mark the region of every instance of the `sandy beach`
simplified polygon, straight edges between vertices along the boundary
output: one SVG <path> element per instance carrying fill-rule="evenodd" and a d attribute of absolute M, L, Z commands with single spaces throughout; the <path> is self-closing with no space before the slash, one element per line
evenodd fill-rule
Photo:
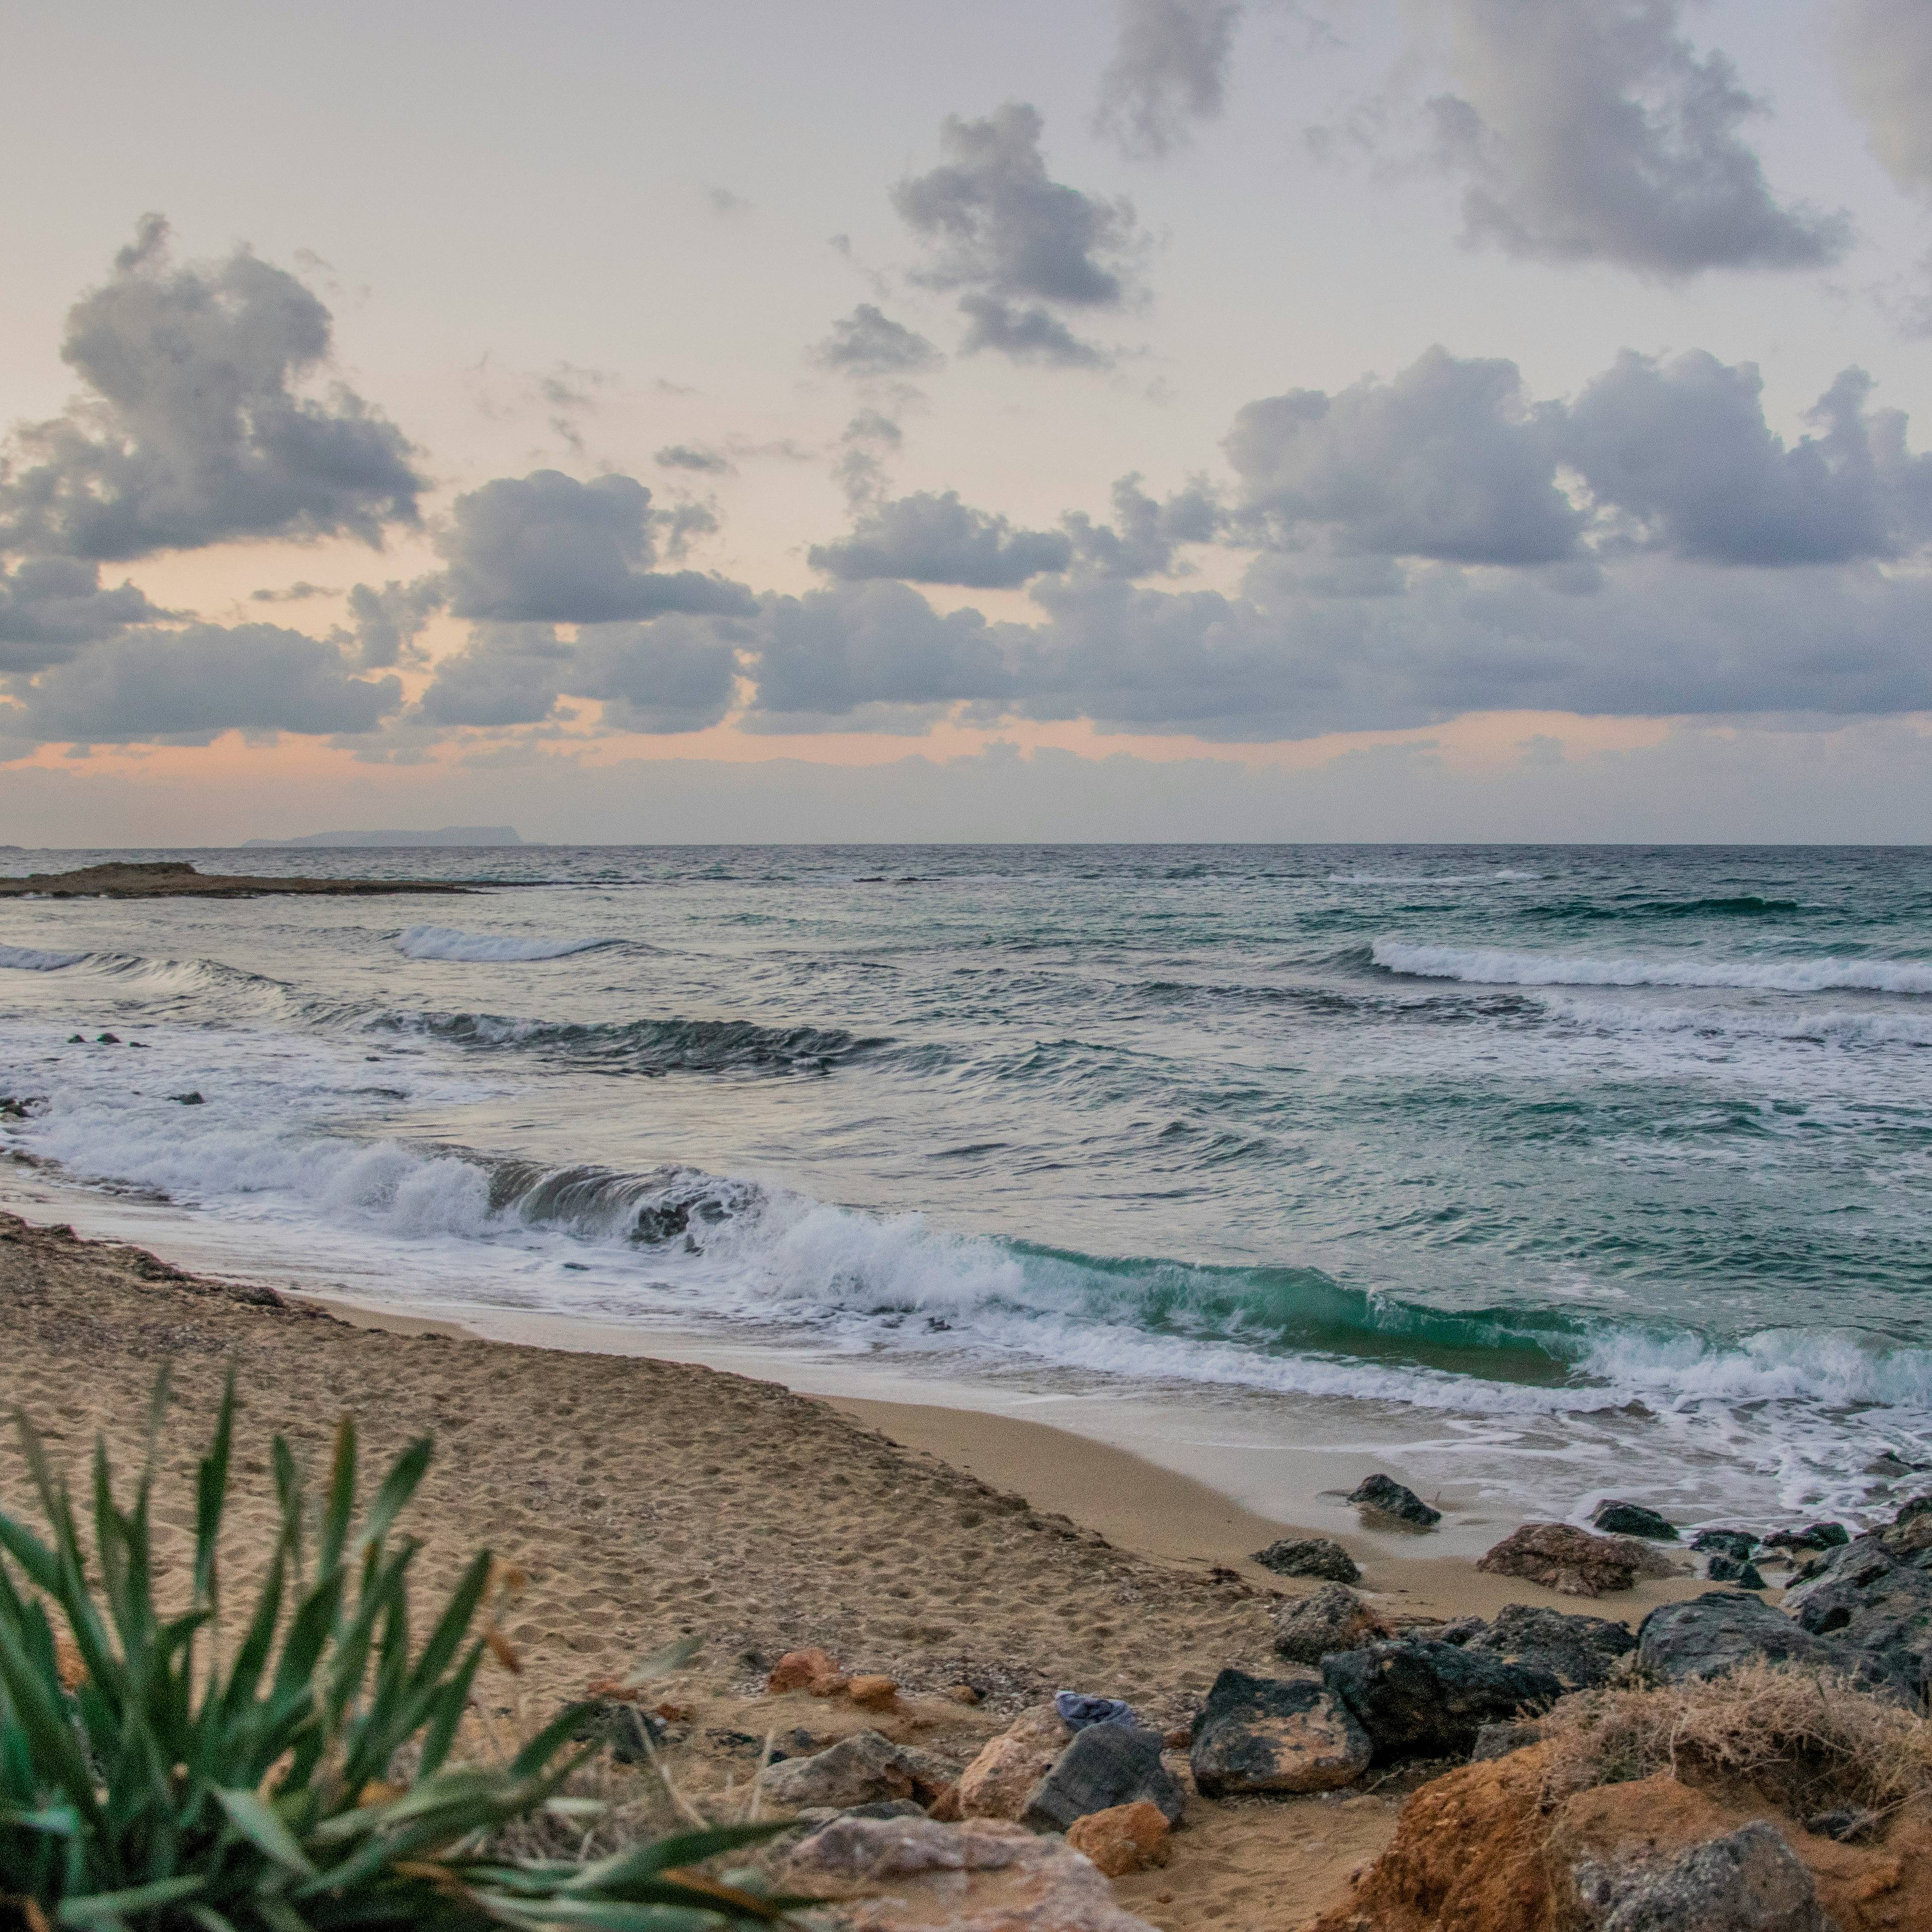
<path fill-rule="evenodd" d="M 174 1397 L 161 1452 L 162 1521 L 178 1556 L 189 1520 L 187 1481 L 230 1366 L 242 1395 L 235 1571 L 245 1574 L 268 1516 L 265 1452 L 277 1430 L 314 1467 L 342 1413 L 358 1419 L 370 1466 L 421 1433 L 436 1438 L 436 1460 L 412 1512 L 426 1584 L 440 1589 L 479 1544 L 524 1570 L 529 1585 L 506 1626 L 524 1669 L 491 1680 L 496 1712 L 524 1722 L 680 1634 L 700 1634 L 705 1649 L 676 1696 L 692 1713 L 673 1755 L 680 1783 L 700 1798 L 745 1784 L 766 1735 L 803 1728 L 822 1741 L 874 1722 L 962 1762 L 1018 1711 L 1061 1688 L 1128 1699 L 1162 1728 L 1184 1725 L 1222 1666 L 1267 1670 L 1277 1600 L 1313 1588 L 1255 1566 L 1250 1553 L 1284 1530 L 1196 1483 L 1100 1444 L 1012 1418 L 899 1403 L 820 1400 L 698 1364 L 530 1348 L 472 1338 L 442 1322 L 345 1318 L 272 1292 L 186 1275 L 142 1250 L 0 1216 L 0 1400 L 28 1414 L 73 1476 L 100 1433 L 124 1467 L 138 1462 L 149 1392 L 161 1364 L 171 1364 Z M 1289 1928 L 1333 1905 L 1392 1831 L 1404 1782 L 1316 1798 L 1195 1802 L 1168 1868 L 1121 1880 L 1120 1902 L 1164 1928 L 1222 1924 Z M 1504 1600 L 1575 1606 L 1529 1585 L 1486 1576 L 1460 1558 L 1389 1558 L 1364 1540 L 1364 1589 L 1394 1624 L 1494 1612 Z M 900 1710 L 880 1720 L 842 1702 L 765 1694 L 764 1675 L 782 1652 L 816 1644 L 850 1670 L 887 1673 L 903 1687 Z M 1592 1610 L 1634 1620 L 1654 1603 L 1700 1587 L 1688 1578 L 1648 1583 Z M 11 1437 L 0 1450 L 0 1502 L 23 1508 L 26 1472 Z M 946 1694 L 964 1683 L 982 1696 L 971 1707 Z"/>

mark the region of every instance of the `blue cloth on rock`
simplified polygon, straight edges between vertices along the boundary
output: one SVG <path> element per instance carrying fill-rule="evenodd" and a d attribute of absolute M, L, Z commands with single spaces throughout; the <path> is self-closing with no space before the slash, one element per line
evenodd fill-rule
<path fill-rule="evenodd" d="M 1138 1728 L 1138 1720 L 1133 1708 L 1124 1701 L 1062 1690 L 1055 1694 L 1056 1712 L 1064 1723 L 1076 1731 L 1097 1724 L 1112 1724 L 1131 1730 Z"/>

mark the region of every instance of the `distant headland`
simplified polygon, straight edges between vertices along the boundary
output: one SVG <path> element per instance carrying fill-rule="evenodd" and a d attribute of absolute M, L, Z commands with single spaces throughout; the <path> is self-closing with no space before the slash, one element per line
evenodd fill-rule
<path fill-rule="evenodd" d="M 243 842 L 244 848 L 344 848 L 463 847 L 514 847 L 524 843 L 514 828 L 504 826 L 450 826 L 433 830 L 391 829 L 355 831 L 334 831 L 276 838 L 251 838 Z"/>

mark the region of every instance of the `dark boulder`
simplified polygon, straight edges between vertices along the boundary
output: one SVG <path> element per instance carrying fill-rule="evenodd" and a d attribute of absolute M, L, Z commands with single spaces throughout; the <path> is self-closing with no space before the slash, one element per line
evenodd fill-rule
<path fill-rule="evenodd" d="M 1570 1691 L 1596 1688 L 1609 1681 L 1621 1659 L 1636 1650 L 1638 1640 L 1622 1624 L 1610 1620 L 1525 1605 L 1510 1605 L 1480 1633 L 1466 1640 L 1465 1648 L 1550 1673 Z"/>
<path fill-rule="evenodd" d="M 1701 1531 L 1694 1537 L 1690 1547 L 1696 1552 L 1721 1554 L 1740 1562 L 1748 1559 L 1759 1539 L 1749 1532 L 1731 1529 L 1715 1528 Z"/>
<path fill-rule="evenodd" d="M 1348 1585 L 1360 1580 L 1360 1570 L 1344 1547 L 1329 1538 L 1281 1539 L 1254 1554 L 1252 1560 L 1262 1567 L 1286 1576 L 1316 1578 Z"/>
<path fill-rule="evenodd" d="M 1440 1521 L 1442 1512 L 1423 1502 L 1413 1492 L 1384 1474 L 1376 1473 L 1364 1479 L 1346 1500 L 1361 1509 L 1419 1528 L 1429 1528 Z"/>
<path fill-rule="evenodd" d="M 1743 1590 L 1762 1591 L 1768 1587 L 1762 1575 L 1750 1558 L 1738 1559 L 1724 1554 L 1714 1554 L 1709 1559 L 1706 1573 L 1711 1581 L 1729 1582 Z"/>
<path fill-rule="evenodd" d="M 1678 1540 L 1678 1530 L 1660 1514 L 1643 1506 L 1624 1501 L 1606 1500 L 1600 1503 L 1592 1516 L 1592 1524 L 1606 1534 L 1675 1542 Z"/>
<path fill-rule="evenodd" d="M 1806 1631 L 1818 1637 L 1852 1646 L 1910 1684 L 1922 1697 L 1932 1683 L 1932 1516 L 1920 1511 L 1833 1550 L 1812 1563 L 1785 1595 L 1785 1606 Z"/>
<path fill-rule="evenodd" d="M 1064 1832 L 1080 1817 L 1144 1799 L 1156 1805 L 1172 1826 L 1180 1823 L 1186 1802 L 1183 1788 L 1162 1762 L 1162 1736 L 1156 1732 L 1100 1723 L 1079 1730 L 1028 1795 L 1019 1822 L 1034 1831 Z"/>
<path fill-rule="evenodd" d="M 1812 1874 L 1773 1825 L 1758 1819 L 1730 1833 L 1670 1856 L 1646 1856 L 1580 1862 L 1570 1875 L 1574 1902 L 1568 1918 L 1588 1932 L 1678 1932 L 1678 1928 L 1698 1928 L 1698 1932 L 1832 1932 L 1833 1924 L 1820 1907 Z"/>
<path fill-rule="evenodd" d="M 1893 1665 L 1834 1638 L 1814 1634 L 1792 1618 L 1754 1596 L 1724 1591 L 1707 1592 L 1694 1599 L 1660 1606 L 1646 1616 L 1638 1631 L 1638 1663 L 1647 1676 L 1664 1682 L 1711 1678 L 1759 1660 L 1829 1668 L 1854 1678 L 1862 1687 L 1896 1695 L 1912 1694 L 1910 1680 Z"/>
<path fill-rule="evenodd" d="M 1798 1530 L 1771 1532 L 1762 1540 L 1766 1548 L 1814 1552 L 1846 1546 L 1851 1540 L 1848 1532 L 1837 1522 L 1820 1522 Z"/>
<path fill-rule="evenodd" d="M 1483 1762 L 1507 1756 L 1542 1741 L 1545 1728 L 1541 1720 L 1534 1719 L 1484 1725 L 1479 1731 L 1471 1752 L 1472 1762 Z"/>
<path fill-rule="evenodd" d="M 1369 1766 L 1372 1749 L 1370 1739 L 1348 1708 L 1322 1684 L 1310 1679 L 1264 1679 L 1230 1668 L 1220 1672 L 1192 1728 L 1190 1763 L 1198 1790 L 1209 1798 L 1258 1791 L 1293 1794 L 1336 1789 L 1353 1782 Z"/>
<path fill-rule="evenodd" d="M 1553 1673 L 1479 1651 L 1425 1640 L 1404 1639 L 1330 1655 L 1322 1664 L 1323 1681 L 1366 1731 L 1378 1761 L 1466 1756 L 1483 1726 L 1545 1710 L 1564 1694 L 1565 1686 Z"/>
<path fill-rule="evenodd" d="M 1324 1656 L 1391 1636 L 1395 1634 L 1356 1594 L 1343 1584 L 1325 1583 L 1309 1598 L 1284 1605 L 1277 1618 L 1274 1646 L 1276 1653 L 1291 1661 L 1317 1666 Z"/>

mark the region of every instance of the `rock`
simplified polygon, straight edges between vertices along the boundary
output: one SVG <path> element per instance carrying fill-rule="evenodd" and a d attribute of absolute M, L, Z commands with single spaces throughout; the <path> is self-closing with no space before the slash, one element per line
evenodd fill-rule
<path fill-rule="evenodd" d="M 1286 1576 L 1318 1578 L 1346 1584 L 1359 1581 L 1360 1570 L 1344 1547 L 1329 1538 L 1279 1540 L 1254 1554 L 1252 1560 L 1262 1567 Z"/>
<path fill-rule="evenodd" d="M 946 1697 L 954 1702 L 970 1706 L 977 1705 L 983 1701 L 985 1694 L 976 1687 L 969 1683 L 961 1682 L 948 1687 L 944 1694 Z"/>
<path fill-rule="evenodd" d="M 593 1701 L 583 1719 L 573 1728 L 572 1738 L 579 1742 L 596 1742 L 608 1746 L 616 1762 L 629 1766 L 647 1762 L 653 1749 L 665 1739 L 664 1724 L 625 1698 L 600 1697 Z"/>
<path fill-rule="evenodd" d="M 841 1922 L 855 1932 L 889 1932 L 914 1925 L 948 1932 L 1153 1932 L 1146 1922 L 1114 1905 L 1110 1882 L 1094 1864 L 1059 1838 L 1036 1836 L 1009 1822 L 981 1819 L 955 1826 L 910 1818 L 877 1821 L 841 1818 L 823 1827 L 793 1850 L 787 1870 L 788 1888 L 807 1888 L 818 1878 L 864 1886 L 868 1897 L 840 1904 Z"/>
<path fill-rule="evenodd" d="M 1487 1622 L 1479 1616 L 1470 1616 L 1436 1625 L 1426 1633 L 1434 1640 L 1460 1646 L 1466 1644 L 1485 1632 L 1490 1628 Z"/>
<path fill-rule="evenodd" d="M 1372 1748 L 1370 1738 L 1349 1709 L 1319 1683 L 1307 1679 L 1280 1680 L 1258 1678 L 1229 1667 L 1220 1671 L 1195 1723 L 1190 1742 L 1190 1764 L 1197 1789 L 1208 1798 L 1256 1792 L 1299 1793 L 1338 1788 L 1354 1781 L 1369 1766 Z"/>
<path fill-rule="evenodd" d="M 1088 1858 L 1106 1876 L 1114 1878 L 1168 1863 L 1170 1826 L 1159 1808 L 1144 1800 L 1076 1819 L 1066 1834 L 1066 1845 Z"/>
<path fill-rule="evenodd" d="M 1912 1466 L 1890 1450 L 1886 1450 L 1864 1466 L 1862 1472 L 1868 1476 L 1902 1477 L 1912 1472 Z"/>
<path fill-rule="evenodd" d="M 898 1686 L 895 1680 L 881 1675 L 864 1675 L 852 1676 L 847 1685 L 847 1693 L 854 1703 L 867 1708 L 884 1710 L 892 1708 L 897 1702 Z"/>
<path fill-rule="evenodd" d="M 1678 1530 L 1661 1515 L 1643 1506 L 1627 1502 L 1606 1500 L 1599 1504 L 1591 1520 L 1598 1529 L 1607 1534 L 1673 1542 L 1678 1540 Z"/>
<path fill-rule="evenodd" d="M 1565 1594 L 1595 1597 L 1633 1588 L 1640 1568 L 1628 1545 L 1565 1524 L 1544 1522 L 1526 1524 L 1484 1555 L 1476 1566 L 1484 1572 L 1526 1580 Z"/>
<path fill-rule="evenodd" d="M 958 1786 L 956 1782 L 944 1788 L 926 1810 L 927 1816 L 943 1822 L 958 1822 L 962 1816 L 959 1805 Z"/>
<path fill-rule="evenodd" d="M 1814 1560 L 1785 1595 L 1784 1609 L 1795 1614 L 1803 1630 L 1815 1636 L 1853 1646 L 1923 1697 L 1932 1679 L 1932 1514 L 1908 1505 L 1892 1524 L 1858 1537 Z"/>
<path fill-rule="evenodd" d="M 1028 1713 L 983 1748 L 959 1778 L 958 1804 L 962 1816 L 1018 1820 L 1034 1788 L 1051 1768 L 1073 1734 L 1052 1706 Z"/>
<path fill-rule="evenodd" d="M 1761 1591 L 1768 1587 L 1762 1574 L 1749 1558 L 1738 1559 L 1720 1553 L 1712 1556 L 1707 1566 L 1707 1574 L 1711 1581 L 1730 1582 L 1742 1590 Z"/>
<path fill-rule="evenodd" d="M 1423 1502 L 1413 1492 L 1384 1474 L 1376 1473 L 1364 1479 L 1346 1499 L 1352 1505 L 1420 1528 L 1429 1528 L 1440 1521 L 1442 1512 Z"/>
<path fill-rule="evenodd" d="M 97 1043 L 110 1044 L 121 1044 L 119 1037 L 108 1031 L 104 1031 L 97 1036 Z"/>
<path fill-rule="evenodd" d="M 1754 1596 L 1724 1591 L 1706 1592 L 1694 1599 L 1658 1606 L 1645 1618 L 1638 1630 L 1639 1666 L 1652 1678 L 1664 1682 L 1711 1678 L 1759 1660 L 1828 1667 L 1852 1676 L 1864 1688 L 1911 1695 L 1911 1684 L 1895 1667 L 1832 1637 L 1815 1635 L 1792 1618 Z"/>
<path fill-rule="evenodd" d="M 1810 1552 L 1820 1552 L 1847 1545 L 1851 1539 L 1849 1533 L 1840 1523 L 1827 1521 L 1814 1523 L 1799 1530 L 1772 1532 L 1762 1540 L 1766 1547 Z"/>
<path fill-rule="evenodd" d="M 198 1106 L 206 1104 L 204 1096 L 197 1090 L 189 1091 L 172 1094 L 167 1096 L 170 1100 L 182 1105 Z"/>
<path fill-rule="evenodd" d="M 830 1654 L 821 1648 L 812 1648 L 787 1653 L 771 1670 L 767 1682 L 767 1692 L 774 1695 L 802 1688 L 814 1696 L 831 1696 L 847 1688 L 847 1681 Z"/>
<path fill-rule="evenodd" d="M 799 1811 L 794 1822 L 815 1829 L 838 1818 L 884 1819 L 906 1816 L 926 1816 L 928 1813 L 914 1799 L 897 1799 L 844 1808 L 810 1807 Z"/>
<path fill-rule="evenodd" d="M 1542 1741 L 1544 1727 L 1540 1721 L 1532 1720 L 1486 1724 L 1479 1730 L 1470 1754 L 1472 1762 L 1480 1762 L 1507 1756 Z"/>
<path fill-rule="evenodd" d="M 1466 1648 L 1549 1672 L 1570 1691 L 1597 1688 L 1609 1681 L 1621 1659 L 1636 1650 L 1637 1638 L 1621 1623 L 1586 1616 L 1569 1615 L 1541 1607 L 1510 1604 L 1480 1633 L 1466 1640 Z"/>
<path fill-rule="evenodd" d="M 1111 1724 L 1132 1729 L 1138 1728 L 1138 1720 L 1132 1706 L 1121 1700 L 1085 1695 L 1063 1690 L 1054 1695 L 1055 1712 L 1070 1730 L 1076 1731 L 1096 1724 Z"/>
<path fill-rule="evenodd" d="M 69 1036 L 67 1043 L 71 1044 L 78 1043 L 86 1043 L 83 1036 L 77 1033 Z"/>
<path fill-rule="evenodd" d="M 1698 1532 L 1690 1546 L 1696 1552 L 1718 1552 L 1742 1562 L 1748 1558 L 1758 1540 L 1749 1532 L 1726 1529 L 1708 1529 Z"/>
<path fill-rule="evenodd" d="M 1669 1858 L 1645 1858 L 1580 1863 L 1570 1876 L 1582 1923 L 1594 1932 L 1676 1932 L 1676 1928 L 1696 1928 L 1696 1932 L 1831 1932 L 1810 1874 L 1774 1826 L 1760 1820 Z"/>
<path fill-rule="evenodd" d="M 1421 1639 L 1407 1638 L 1329 1656 L 1322 1664 L 1323 1682 L 1368 1733 L 1377 1761 L 1466 1755 L 1483 1726 L 1543 1711 L 1564 1693 L 1564 1684 L 1552 1672 L 1479 1651 Z"/>
<path fill-rule="evenodd" d="M 1346 1585 L 1330 1582 L 1305 1599 L 1286 1604 L 1277 1616 L 1274 1648 L 1283 1658 L 1311 1666 L 1318 1666 L 1323 1656 L 1394 1636 L 1394 1632 Z"/>
<path fill-rule="evenodd" d="M 1816 1814 L 1805 1821 L 1805 1829 L 1840 1843 L 1853 1843 L 1869 1837 L 1882 1821 L 1880 1814 L 1856 1806 L 1846 1806 Z"/>
<path fill-rule="evenodd" d="M 772 1802 L 799 1810 L 825 1807 L 842 1811 L 855 1806 L 907 1798 L 928 1804 L 953 1780 L 952 1768 L 933 1755 L 896 1744 L 874 1730 L 858 1732 L 818 1754 L 769 1765 L 758 1776 L 762 1795 Z"/>
<path fill-rule="evenodd" d="M 1018 1822 L 1034 1830 L 1064 1832 L 1078 1817 L 1146 1799 L 1156 1805 L 1172 1825 L 1180 1823 L 1186 1802 L 1183 1788 L 1162 1762 L 1162 1737 L 1154 1732 L 1102 1723 L 1078 1730 L 1028 1795 Z"/>

